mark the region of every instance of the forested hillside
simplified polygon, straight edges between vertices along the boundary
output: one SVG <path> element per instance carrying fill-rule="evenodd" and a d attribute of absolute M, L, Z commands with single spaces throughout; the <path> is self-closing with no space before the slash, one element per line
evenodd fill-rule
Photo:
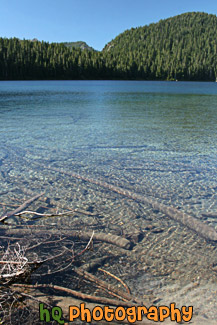
<path fill-rule="evenodd" d="M 187 13 L 175 17 L 160 21 L 159 23 L 128 30 L 116 37 L 113 41 L 106 45 L 103 51 L 105 59 L 113 64 L 120 72 L 124 78 L 161 79 L 198 80 L 214 80 L 217 72 L 217 16 L 203 13 Z"/>
<path fill-rule="evenodd" d="M 87 49 L 75 48 L 64 43 L 53 43 L 25 40 L 0 38 L 0 80 L 47 79 L 129 79 L 162 80 L 215 80 L 217 76 L 217 16 L 203 13 L 186 13 L 166 20 L 162 20 L 158 23 L 125 31 L 107 44 L 103 50 L 99 52 Z"/>
<path fill-rule="evenodd" d="M 100 52 L 70 48 L 66 47 L 63 43 L 51 43 L 25 40 L 0 38 L 0 79 L 3 80 L 47 79 L 89 79 L 93 77 L 97 79 L 102 77 L 103 73 L 102 61 Z"/>

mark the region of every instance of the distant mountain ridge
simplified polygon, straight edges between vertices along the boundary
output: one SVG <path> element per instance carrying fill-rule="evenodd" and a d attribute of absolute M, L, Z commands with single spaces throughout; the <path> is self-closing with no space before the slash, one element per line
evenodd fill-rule
<path fill-rule="evenodd" d="M 145 26 L 127 30 L 108 43 L 101 52 L 95 50 L 82 41 L 75 42 L 50 43 L 36 40 L 25 40 L 0 38 L 0 80 L 47 79 L 112 79 L 135 80 L 188 80 L 215 81 L 217 76 L 217 17 L 211 14 L 196 12 L 186 13 Z"/>
<path fill-rule="evenodd" d="M 89 46 L 86 42 L 82 41 L 79 41 L 75 42 L 61 42 L 56 44 L 63 44 L 67 47 L 71 49 L 75 48 L 78 49 L 84 50 L 86 49 L 91 51 L 95 51 L 95 49 L 94 48 Z M 40 41 L 36 38 L 31 39 L 30 41 L 34 42 L 38 42 Z"/>
<path fill-rule="evenodd" d="M 82 50 L 96 51 L 95 50 L 94 48 L 89 46 L 86 42 L 82 41 L 78 41 L 76 42 L 63 42 L 63 44 L 67 47 L 71 49 L 74 48 L 78 49 L 79 47 Z"/>

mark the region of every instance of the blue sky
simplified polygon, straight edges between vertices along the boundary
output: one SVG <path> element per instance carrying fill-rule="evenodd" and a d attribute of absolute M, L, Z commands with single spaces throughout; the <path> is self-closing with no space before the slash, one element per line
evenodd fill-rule
<path fill-rule="evenodd" d="M 144 26 L 144 25 L 186 12 L 195 11 L 200 11 L 210 13 L 217 15 L 217 0 L 183 0 L 179 1 L 171 0 L 0 0 L 0 37 L 15 37 L 28 39 L 37 38 L 37 39 L 51 42 L 72 41 L 77 41 L 81 40 L 86 42 L 97 50 L 101 50 L 105 44 L 114 38 L 123 31 L 132 27 Z"/>

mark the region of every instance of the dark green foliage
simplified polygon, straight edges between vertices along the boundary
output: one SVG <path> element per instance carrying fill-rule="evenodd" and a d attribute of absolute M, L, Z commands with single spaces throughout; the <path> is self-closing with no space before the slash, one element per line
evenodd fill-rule
<path fill-rule="evenodd" d="M 203 13 L 186 13 L 166 20 L 162 20 L 158 23 L 125 31 L 105 46 L 102 52 L 86 49 L 83 42 L 73 43 L 50 43 L 25 40 L 0 38 L 0 80 L 48 79 L 119 79 L 188 80 L 214 80 L 217 76 L 217 16 Z"/>
<path fill-rule="evenodd" d="M 112 41 L 106 45 L 103 51 L 106 61 L 113 63 L 124 77 L 130 79 L 163 79 L 172 80 L 176 79 L 181 80 L 214 80 L 217 75 L 217 16 L 204 13 L 187 13 L 175 17 L 160 21 L 159 23 L 128 30 L 118 36 Z"/>
<path fill-rule="evenodd" d="M 103 74 L 102 60 L 100 52 L 77 49 L 72 49 L 67 47 L 62 43 L 51 43 L 51 44 L 44 42 L 24 40 L 0 38 L 0 80 L 7 80 L 50 79 L 82 79 L 101 78 Z"/>
<path fill-rule="evenodd" d="M 88 46 L 86 42 L 80 41 L 76 41 L 78 42 L 64 42 L 63 44 L 67 47 L 71 49 L 75 48 L 79 49 L 78 48 L 82 50 L 86 50 L 85 49 L 92 51 L 95 51 L 92 47 Z"/>

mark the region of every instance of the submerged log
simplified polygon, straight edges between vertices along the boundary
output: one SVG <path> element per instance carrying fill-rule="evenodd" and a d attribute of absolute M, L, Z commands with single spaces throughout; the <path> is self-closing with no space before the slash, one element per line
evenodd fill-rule
<path fill-rule="evenodd" d="M 76 178 L 96 185 L 117 193 L 123 196 L 127 197 L 136 201 L 139 201 L 152 207 L 153 209 L 161 211 L 172 219 L 178 222 L 192 230 L 202 237 L 206 239 L 206 240 L 217 241 L 217 233 L 215 229 L 208 225 L 202 222 L 196 218 L 171 206 L 170 207 L 158 202 L 152 198 L 144 196 L 111 184 L 98 180 L 80 175 L 76 173 L 65 171 L 61 169 L 56 168 L 49 166 L 44 166 L 44 168 Z"/>
<path fill-rule="evenodd" d="M 93 237 L 95 241 L 105 242 L 125 249 L 130 249 L 132 245 L 130 244 L 132 244 L 128 239 L 109 233 L 98 232 L 94 232 L 94 237 Z M 6 231 L 8 235 L 17 235 L 19 234 L 23 236 L 24 235 L 32 235 L 38 233 L 41 235 L 44 234 L 48 234 L 48 233 L 52 234 L 52 232 L 56 232 L 56 229 L 51 229 L 48 227 L 45 228 L 27 228 L 13 229 L 11 228 Z M 63 230 L 59 229 L 59 230 L 63 236 L 64 235 L 77 239 L 84 240 L 88 240 L 91 238 L 92 234 L 91 232 L 85 231 L 78 231 L 62 229 Z"/>

